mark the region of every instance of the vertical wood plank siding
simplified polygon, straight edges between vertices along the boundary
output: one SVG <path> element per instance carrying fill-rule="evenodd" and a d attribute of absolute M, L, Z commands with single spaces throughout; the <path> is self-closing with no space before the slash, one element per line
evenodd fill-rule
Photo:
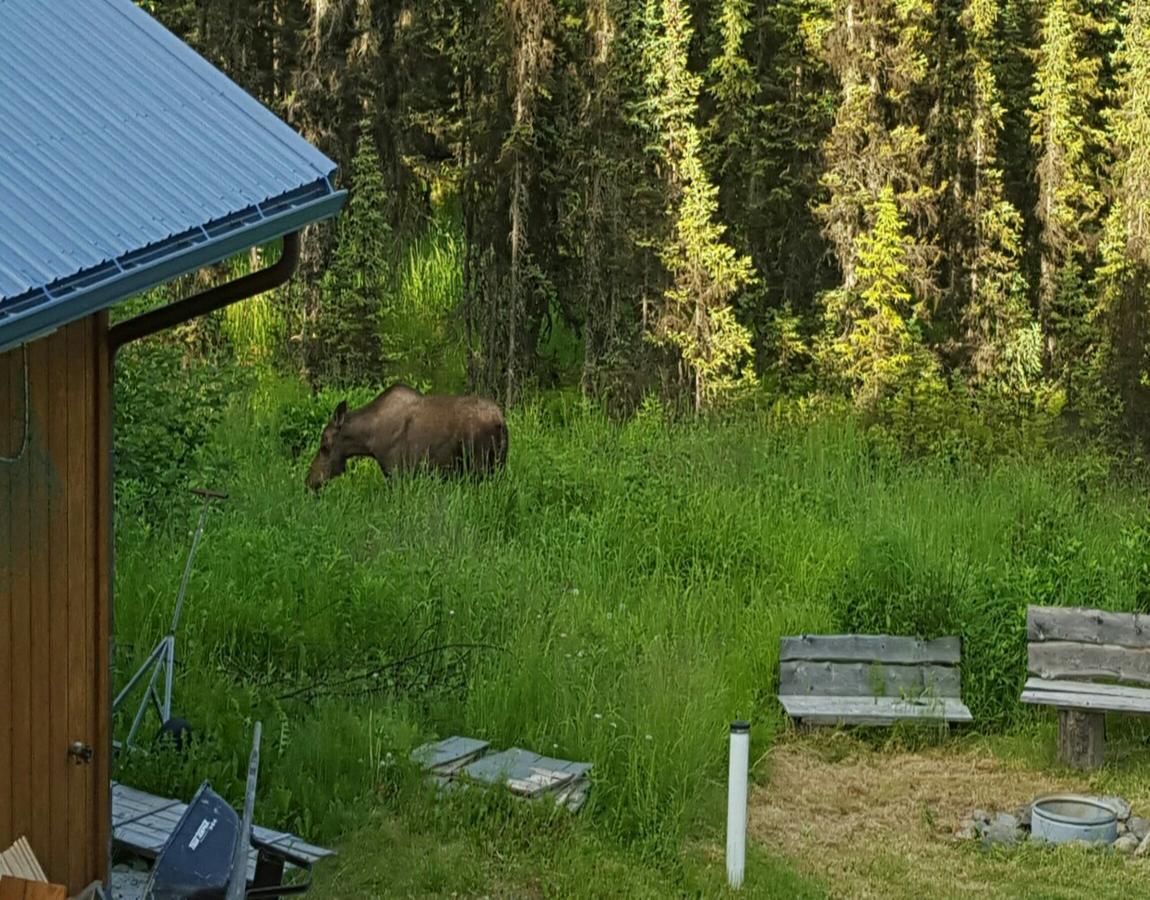
<path fill-rule="evenodd" d="M 106 316 L 102 314 L 76 322 L 26 346 L 30 401 L 28 443 L 18 463 L 0 462 L 0 847 L 25 835 L 49 878 L 76 892 L 107 872 L 110 789 L 109 682 L 110 587 L 109 506 L 109 377 L 106 349 Z M 0 458 L 19 454 L 24 435 L 25 352 L 19 347 L 0 356 Z M 76 765 L 67 752 L 75 740 L 93 747 L 92 763 Z"/>

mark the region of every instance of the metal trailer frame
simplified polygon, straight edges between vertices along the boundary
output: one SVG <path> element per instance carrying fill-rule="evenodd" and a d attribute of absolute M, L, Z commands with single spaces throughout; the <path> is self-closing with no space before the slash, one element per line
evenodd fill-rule
<path fill-rule="evenodd" d="M 114 749 L 132 748 L 132 742 L 141 724 L 150 702 L 154 704 L 163 727 L 171 720 L 172 691 L 176 654 L 176 634 L 180 620 L 194 559 L 205 524 L 210 504 L 216 500 L 227 500 L 228 494 L 194 487 L 190 492 L 202 498 L 201 510 L 179 588 L 171 626 L 168 632 L 151 651 L 147 658 L 113 700 L 112 709 L 113 715 L 123 704 L 126 698 L 150 671 L 151 675 L 127 736 L 123 742 L 113 742 Z M 156 683 L 162 671 L 164 676 L 164 686 L 162 698 L 157 691 Z"/>

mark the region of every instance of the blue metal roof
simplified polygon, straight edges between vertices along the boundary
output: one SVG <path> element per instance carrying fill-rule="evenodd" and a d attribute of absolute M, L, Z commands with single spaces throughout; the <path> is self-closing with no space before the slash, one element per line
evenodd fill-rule
<path fill-rule="evenodd" d="M 337 213 L 346 195 L 331 184 L 335 164 L 129 0 L 0 0 L 0 351 L 164 282 Z"/>

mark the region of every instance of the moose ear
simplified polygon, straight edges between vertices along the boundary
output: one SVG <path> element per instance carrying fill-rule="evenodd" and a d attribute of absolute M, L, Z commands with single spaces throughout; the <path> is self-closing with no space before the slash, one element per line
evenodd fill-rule
<path fill-rule="evenodd" d="M 332 417 L 333 422 L 337 428 L 342 426 L 346 416 L 348 407 L 345 399 L 339 403 Z"/>

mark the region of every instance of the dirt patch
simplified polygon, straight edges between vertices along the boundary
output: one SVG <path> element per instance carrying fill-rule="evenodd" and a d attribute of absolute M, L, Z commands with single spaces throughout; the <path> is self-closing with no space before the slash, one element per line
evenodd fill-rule
<path fill-rule="evenodd" d="M 1001 896 L 1062 896 L 1061 890 L 1049 890 L 1051 877 L 1064 878 L 1067 868 L 1081 870 L 1081 877 L 1097 891 L 1099 880 L 1091 881 L 1090 868 L 1101 867 L 1102 882 L 1146 877 L 1147 862 L 1104 858 L 1101 853 L 1059 850 L 1020 854 L 987 853 L 953 838 L 956 824 L 976 808 L 1010 812 L 1042 793 L 1060 790 L 1090 791 L 1087 782 L 1012 765 L 985 749 L 934 749 L 912 752 L 877 752 L 842 735 L 829 738 L 797 738 L 775 745 L 768 760 L 769 781 L 751 792 L 748 815 L 750 838 L 784 853 L 799 868 L 822 879 L 836 897 L 947 897 L 989 892 Z"/>

